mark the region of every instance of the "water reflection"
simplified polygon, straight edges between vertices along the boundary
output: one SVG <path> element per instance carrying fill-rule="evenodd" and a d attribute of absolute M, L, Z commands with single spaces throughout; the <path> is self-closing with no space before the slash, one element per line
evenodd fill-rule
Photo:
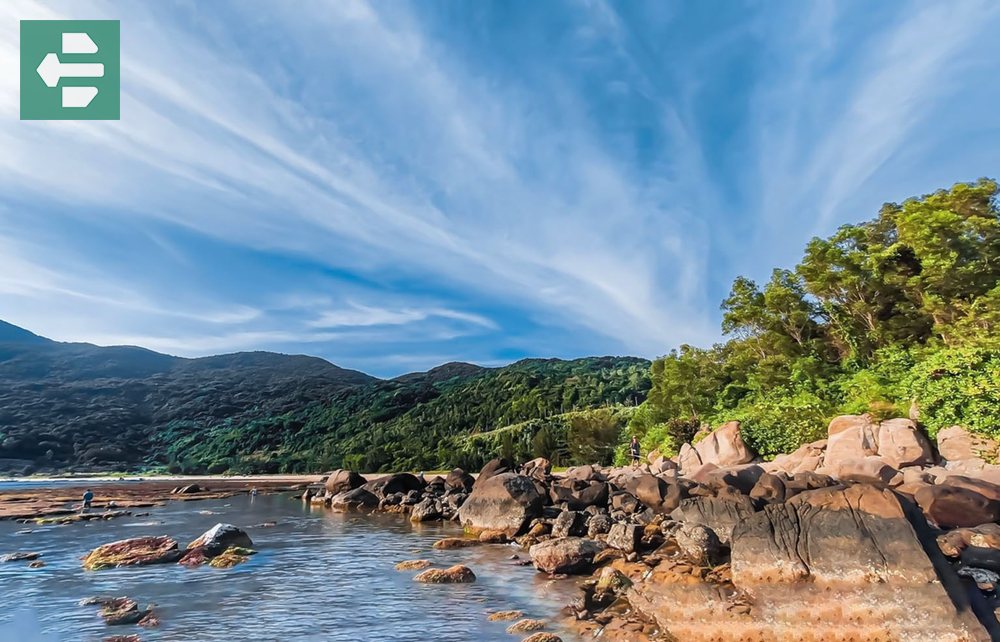
<path fill-rule="evenodd" d="M 552 618 L 575 591 L 572 581 L 552 581 L 528 568 L 515 566 L 508 558 L 517 550 L 499 545 L 444 551 L 433 550 L 430 545 L 439 538 L 461 534 L 455 524 L 412 524 L 396 516 L 345 515 L 307 506 L 282 495 L 259 495 L 200 502 L 177 502 L 152 510 L 149 516 L 62 526 L 33 527 L 33 533 L 18 534 L 26 525 L 0 521 L 0 553 L 26 549 L 43 553 L 44 569 L 29 569 L 21 563 L 0 564 L 0 640 L 98 640 L 108 635 L 138 632 L 145 641 L 281 640 L 425 642 L 514 641 L 504 630 L 508 623 L 485 621 L 488 610 L 521 609 L 530 617 Z M 96 546 L 120 538 L 168 534 L 184 545 L 221 520 L 246 528 L 260 552 L 247 563 L 225 571 L 207 567 L 192 569 L 170 565 L 83 572 L 78 558 Z M 162 627 L 150 630 L 106 626 L 93 608 L 76 606 L 81 597 L 104 595 L 128 595 L 141 603 L 155 603 Z M 392 570 L 395 562 L 420 557 L 441 565 L 465 563 L 479 576 L 476 584 L 445 586 L 413 583 L 411 573 Z M 555 630 L 568 642 L 574 638 L 563 631 Z M 274 527 L 255 526 L 274 521 Z"/>

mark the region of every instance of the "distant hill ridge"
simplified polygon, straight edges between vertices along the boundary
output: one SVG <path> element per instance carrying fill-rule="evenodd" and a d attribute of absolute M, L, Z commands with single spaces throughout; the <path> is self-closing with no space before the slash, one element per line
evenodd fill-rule
<path fill-rule="evenodd" d="M 53 341 L 0 320 L 0 470 L 19 472 L 30 470 L 109 469 L 161 466 L 188 472 L 298 472 L 351 463 L 369 470 L 402 466 L 431 468 L 450 464 L 449 439 L 479 429 L 603 405 L 641 402 L 648 387 L 648 361 L 630 357 L 597 357 L 568 361 L 530 358 L 498 369 L 457 362 L 387 380 L 339 367 L 321 358 L 257 351 L 193 358 L 176 357 L 133 346 L 101 346 Z"/>

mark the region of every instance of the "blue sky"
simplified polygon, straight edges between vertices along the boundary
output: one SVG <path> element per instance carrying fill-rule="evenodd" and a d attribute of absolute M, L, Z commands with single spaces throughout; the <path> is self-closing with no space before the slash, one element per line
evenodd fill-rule
<path fill-rule="evenodd" d="M 457 359 L 492 365 L 528 356 L 573 357 L 594 354 L 657 356 L 682 343 L 706 344 L 719 339 L 719 302 L 737 274 L 765 280 L 772 267 L 794 265 L 809 237 L 873 215 L 880 204 L 983 175 L 997 176 L 1000 157 L 1000 4 L 984 2 L 501 2 L 53 2 L 6 0 L 0 4 L 0 318 L 59 340 L 141 345 L 184 357 L 257 348 L 311 354 L 378 375 L 394 375 Z M 18 120 L 18 19 L 121 19 L 123 96 L 119 122 L 23 122 Z"/>

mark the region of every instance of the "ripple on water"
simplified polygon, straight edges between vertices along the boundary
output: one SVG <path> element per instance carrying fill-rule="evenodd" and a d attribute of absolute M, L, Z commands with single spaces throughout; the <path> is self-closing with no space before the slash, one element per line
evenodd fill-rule
<path fill-rule="evenodd" d="M 212 642 L 233 640 L 426 642 L 512 641 L 503 622 L 487 622 L 487 611 L 521 609 L 528 616 L 553 620 L 575 590 L 571 581 L 551 581 L 508 560 L 513 550 L 500 545 L 441 551 L 430 548 L 435 540 L 461 533 L 455 524 L 410 524 L 400 517 L 346 515 L 311 509 L 285 496 L 260 496 L 222 502 L 173 503 L 151 510 L 156 522 L 131 518 L 41 528 L 29 534 L 15 535 L 24 525 L 0 521 L 0 553 L 21 550 L 41 551 L 47 566 L 38 570 L 16 563 L 0 564 L 0 584 L 7 608 L 0 610 L 0 639 L 31 639 L 14 631 L 27 611 L 55 641 L 97 640 L 133 627 L 107 628 L 92 607 L 79 607 L 77 601 L 91 595 L 129 595 L 141 604 L 154 603 L 163 626 L 147 631 L 137 629 L 145 642 L 170 641 Z M 267 521 L 278 522 L 274 527 L 247 529 L 259 552 L 245 564 L 226 570 L 204 567 L 193 569 L 170 565 L 83 572 L 78 558 L 100 544 L 127 537 L 168 534 L 184 545 L 221 520 L 245 527 Z M 441 567 L 463 562 L 478 575 L 475 584 L 431 585 L 412 582 L 413 572 L 394 571 L 395 563 L 418 556 Z M 567 642 L 576 638 L 559 631 Z"/>

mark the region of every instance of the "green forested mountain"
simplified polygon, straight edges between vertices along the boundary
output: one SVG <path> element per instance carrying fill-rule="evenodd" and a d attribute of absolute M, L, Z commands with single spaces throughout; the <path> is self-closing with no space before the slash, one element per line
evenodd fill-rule
<path fill-rule="evenodd" d="M 652 392 L 632 420 L 632 429 L 643 434 L 646 446 L 672 451 L 702 424 L 740 419 L 746 439 L 765 456 L 787 451 L 824 435 L 828 420 L 836 414 L 870 412 L 879 417 L 904 416 L 914 411 L 932 436 L 943 427 L 959 423 L 977 432 L 1000 436 L 1000 225 L 997 182 L 982 179 L 897 204 L 889 202 L 870 220 L 841 227 L 833 236 L 810 240 L 802 260 L 793 270 L 776 269 L 764 285 L 738 277 L 722 305 L 725 342 L 705 349 L 685 345 L 652 363 Z"/>
<path fill-rule="evenodd" d="M 649 386 L 648 361 L 631 358 L 591 358 L 572 361 L 526 360 L 499 369 L 456 363 L 386 381 L 340 368 L 318 358 L 254 352 L 185 360 L 134 347 L 104 347 L 53 342 L 0 321 L 0 470 L 15 472 L 37 470 L 153 468 L 189 472 L 307 472 L 345 465 L 364 471 L 448 467 L 460 463 L 473 468 L 508 446 L 499 442 L 463 440 L 470 435 L 529 420 L 540 420 L 583 409 L 640 404 Z M 615 411 L 594 429 L 613 426 L 615 440 L 624 423 L 624 414 Z M 565 449 L 565 432 L 554 433 L 560 440 L 552 447 Z M 520 446 L 520 456 L 534 450 Z"/>

